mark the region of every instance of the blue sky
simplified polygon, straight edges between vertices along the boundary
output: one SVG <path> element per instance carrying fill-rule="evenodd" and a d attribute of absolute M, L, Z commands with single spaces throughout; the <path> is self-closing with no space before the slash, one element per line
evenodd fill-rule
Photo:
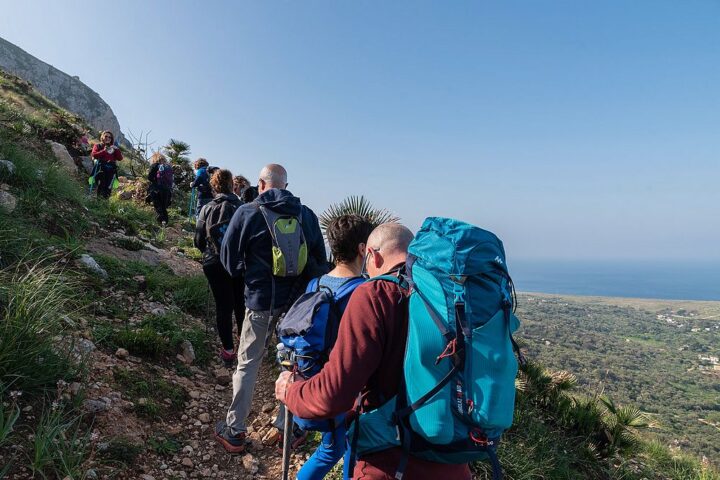
<path fill-rule="evenodd" d="M 240 2 L 150 1 L 97 2 L 1 0 L 0 35 L 65 72 L 78 76 L 111 104 L 125 131 L 151 130 L 157 147 L 173 137 L 189 142 L 193 153 L 255 180 L 262 165 L 275 161 L 289 168 L 290 189 L 318 213 L 349 194 L 365 194 L 375 204 L 396 212 L 413 230 L 429 215 L 454 216 L 495 232 L 504 240 L 509 258 L 720 259 L 720 4 L 716 1 L 512 1 L 492 2 L 270 1 Z"/>

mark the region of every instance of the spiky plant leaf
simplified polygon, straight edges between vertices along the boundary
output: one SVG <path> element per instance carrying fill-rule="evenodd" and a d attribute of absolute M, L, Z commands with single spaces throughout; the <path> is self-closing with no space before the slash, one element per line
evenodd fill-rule
<path fill-rule="evenodd" d="M 335 219 L 343 215 L 355 214 L 365 218 L 375 227 L 381 224 L 398 222 L 401 219 L 385 209 L 376 208 L 363 196 L 349 196 L 339 203 L 330 205 L 327 210 L 320 215 L 319 223 L 324 234 L 329 224 Z"/>

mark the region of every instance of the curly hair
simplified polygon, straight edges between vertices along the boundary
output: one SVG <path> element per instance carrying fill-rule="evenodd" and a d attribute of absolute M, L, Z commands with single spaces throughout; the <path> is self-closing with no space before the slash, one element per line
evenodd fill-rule
<path fill-rule="evenodd" d="M 332 220 L 327 227 L 326 231 L 326 235 L 331 251 L 332 255 L 336 262 L 343 263 L 349 263 L 355 260 L 358 255 L 358 245 L 362 243 L 366 243 L 369 236 L 373 229 L 372 224 L 365 218 L 358 215 L 352 214 L 350 215 L 342 215 Z"/>
<path fill-rule="evenodd" d="M 150 161 L 150 163 L 153 164 L 158 163 L 161 161 L 166 161 L 166 157 L 161 153 L 160 152 L 156 152 L 151 156 Z"/>
<path fill-rule="evenodd" d="M 249 181 L 245 176 L 241 175 L 238 175 L 233 178 L 233 183 L 239 185 L 241 189 L 250 186 L 250 182 Z"/>
<path fill-rule="evenodd" d="M 196 170 L 203 167 L 208 167 L 209 165 L 208 161 L 204 158 L 198 158 L 194 163 L 194 167 Z"/>
<path fill-rule="evenodd" d="M 217 169 L 213 174 L 210 180 L 210 184 L 213 191 L 217 194 L 229 194 L 233 193 L 232 186 L 233 188 L 233 179 L 232 174 L 229 170 L 223 169 Z"/>

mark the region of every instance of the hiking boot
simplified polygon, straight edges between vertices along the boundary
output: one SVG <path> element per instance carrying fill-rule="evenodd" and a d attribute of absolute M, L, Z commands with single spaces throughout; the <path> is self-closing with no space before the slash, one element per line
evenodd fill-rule
<path fill-rule="evenodd" d="M 232 434 L 230 429 L 227 425 L 225 421 L 221 421 L 216 424 L 214 435 L 214 438 L 219 442 L 228 453 L 241 453 L 245 451 L 246 433 L 242 432 L 236 435 Z"/>
<path fill-rule="evenodd" d="M 291 450 L 295 450 L 304 444 L 307 440 L 309 433 L 308 431 L 298 429 L 293 432 L 293 438 L 291 442 Z M 281 454 L 282 452 L 283 446 L 284 432 L 279 432 L 278 443 L 278 449 Z"/>
<path fill-rule="evenodd" d="M 221 348 L 220 354 L 220 358 L 226 368 L 233 368 L 234 364 L 237 357 L 234 351 L 231 352 Z"/>

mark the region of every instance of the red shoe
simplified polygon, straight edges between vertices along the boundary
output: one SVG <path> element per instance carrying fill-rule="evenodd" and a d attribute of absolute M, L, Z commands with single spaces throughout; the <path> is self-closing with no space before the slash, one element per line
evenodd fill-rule
<path fill-rule="evenodd" d="M 221 360 L 226 368 L 232 368 L 237 357 L 235 353 L 236 352 L 227 352 L 226 350 L 221 348 L 220 355 L 219 355 Z"/>
<path fill-rule="evenodd" d="M 245 431 L 235 435 L 232 434 L 230 429 L 223 420 L 217 423 L 214 434 L 214 438 L 220 443 L 227 452 L 235 454 L 245 452 L 246 434 Z"/>

